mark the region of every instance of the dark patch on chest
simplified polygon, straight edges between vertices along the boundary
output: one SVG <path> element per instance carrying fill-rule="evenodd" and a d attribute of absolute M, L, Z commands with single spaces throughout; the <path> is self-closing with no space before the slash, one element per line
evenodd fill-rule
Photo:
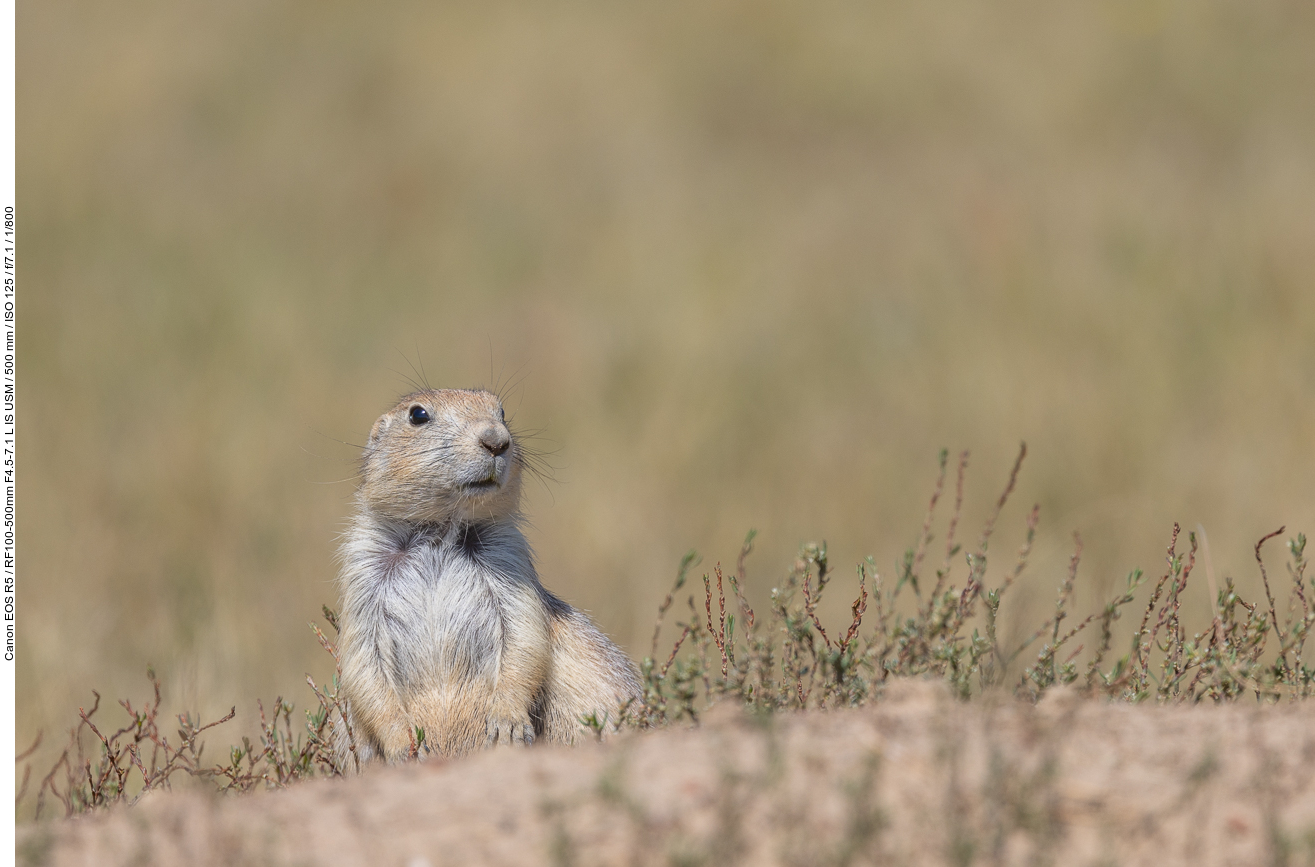
<path fill-rule="evenodd" d="M 472 560 L 479 561 L 488 541 L 488 529 L 479 525 L 469 524 L 462 527 L 457 537 L 457 549 L 463 555 Z"/>
<path fill-rule="evenodd" d="M 391 548 L 381 559 L 381 564 L 385 573 L 391 575 L 406 559 L 416 545 L 422 541 L 421 534 L 418 530 L 409 530 L 394 539 Z"/>

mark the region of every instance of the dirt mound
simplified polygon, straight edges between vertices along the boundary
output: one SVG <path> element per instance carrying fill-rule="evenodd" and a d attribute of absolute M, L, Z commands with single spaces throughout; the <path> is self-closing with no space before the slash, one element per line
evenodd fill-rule
<path fill-rule="evenodd" d="M 1288 864 L 1315 860 L 1315 705 L 1194 707 L 1109 705 L 1059 690 L 1036 707 L 1006 699 L 957 703 L 934 683 L 892 684 L 882 702 L 861 710 L 751 717 L 726 704 L 714 709 L 698 729 L 671 729 L 632 735 L 605 745 L 488 752 L 458 761 L 373 770 L 357 779 L 308 782 L 288 790 L 227 799 L 190 792 L 152 794 L 134 808 L 23 829 L 19 839 L 20 863 L 32 865 L 392 865 L 799 864 Z"/>

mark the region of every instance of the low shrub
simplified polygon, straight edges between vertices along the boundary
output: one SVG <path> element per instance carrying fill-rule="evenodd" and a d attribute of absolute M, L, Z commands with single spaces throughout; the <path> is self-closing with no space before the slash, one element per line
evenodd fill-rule
<path fill-rule="evenodd" d="M 1033 701 L 1055 685 L 1072 685 L 1093 696 L 1131 702 L 1221 702 L 1251 695 L 1264 702 L 1315 694 L 1315 670 L 1304 663 L 1305 641 L 1314 622 L 1315 580 L 1306 578 L 1305 535 L 1289 539 L 1288 592 L 1282 620 L 1261 553 L 1262 545 L 1285 532 L 1283 527 L 1257 541 L 1254 551 L 1265 591 L 1265 603 L 1244 601 L 1230 578 L 1217 587 L 1204 532 L 1188 533 L 1186 551 L 1179 552 L 1181 527 L 1172 527 L 1164 568 L 1143 608 L 1136 601 L 1146 577 L 1140 569 L 1128 574 L 1124 588 L 1100 609 L 1073 623 L 1069 609 L 1083 551 L 1078 536 L 1051 615 L 1017 645 L 1002 645 L 997 627 L 1001 602 L 1027 566 L 1039 520 L 1037 505 L 1027 513 L 1025 541 L 1000 577 L 988 576 L 989 546 L 998 518 L 1014 490 L 1027 449 L 1023 446 L 975 546 L 966 550 L 958 540 L 968 453 L 960 455 L 941 565 L 927 574 L 933 527 L 948 475 L 948 452 L 940 452 L 939 471 L 916 545 L 906 552 L 892 579 L 881 574 L 870 557 L 856 567 L 857 584 L 849 623 L 827 629 L 816 610 L 834 577 L 825 542 L 804 544 L 762 618 L 745 599 L 746 565 L 756 534 L 748 533 L 733 570 L 704 573 L 701 604 L 696 591 L 686 597 L 687 615 L 669 652 L 659 653 L 663 627 L 700 558 L 692 551 L 682 559 L 674 585 L 658 609 L 651 652 L 641 663 L 644 699 L 608 718 L 581 720 L 596 731 L 697 721 L 706 707 L 731 697 L 757 713 L 856 706 L 877 700 L 891 678 L 942 678 L 961 699 L 1003 688 Z M 320 687 L 307 675 L 315 702 L 294 725 L 294 705 L 276 697 L 269 714 L 260 702 L 260 730 L 255 742 L 244 736 L 217 765 L 204 762 L 201 734 L 234 718 L 236 711 L 206 724 L 182 714 L 173 740 L 159 729 L 160 683 L 148 669 L 154 697 L 140 708 L 121 700 L 129 722 L 110 733 L 95 722 L 101 695 L 70 732 L 68 745 L 36 789 L 35 815 L 55 801 L 67 816 L 138 798 L 148 791 L 168 788 L 179 773 L 223 791 L 244 792 L 257 787 L 279 788 L 312 776 L 344 774 L 332 747 L 335 725 L 344 725 L 337 672 L 332 682 Z M 1189 634 L 1181 619 L 1181 603 L 1200 556 L 1213 602 L 1213 620 L 1203 631 Z M 1110 663 L 1115 623 L 1127 609 L 1142 611 L 1127 652 Z M 1085 655 L 1074 640 L 1088 630 L 1096 634 L 1094 649 Z M 323 647 L 337 659 L 336 646 L 318 626 L 311 627 Z M 336 635 L 337 615 L 325 605 L 324 617 Z M 31 768 L 26 768 L 18 800 L 26 798 Z"/>

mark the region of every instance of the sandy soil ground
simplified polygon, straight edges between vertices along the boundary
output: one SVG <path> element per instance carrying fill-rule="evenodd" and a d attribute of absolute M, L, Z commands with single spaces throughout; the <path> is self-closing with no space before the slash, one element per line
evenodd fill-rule
<path fill-rule="evenodd" d="M 932 683 L 893 684 L 884 700 L 865 709 L 755 719 L 730 706 L 715 707 L 702 726 L 636 734 L 601 745 L 482 753 L 464 760 L 372 770 L 356 779 L 309 782 L 288 790 L 226 799 L 191 791 L 153 794 L 131 809 L 23 828 L 18 841 L 20 865 L 397 865 L 401 867 L 456 865 L 750 864 L 777 865 L 879 864 L 1238 865 L 1315 863 L 1315 705 L 1196 707 L 1138 707 L 1091 701 L 1060 690 L 1035 707 L 1005 698 L 958 704 Z"/>

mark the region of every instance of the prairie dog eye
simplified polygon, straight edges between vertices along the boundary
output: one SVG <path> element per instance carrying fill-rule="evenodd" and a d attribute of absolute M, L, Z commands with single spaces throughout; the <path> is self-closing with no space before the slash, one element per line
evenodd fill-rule
<path fill-rule="evenodd" d="M 505 411 L 501 406 L 499 409 L 500 421 L 505 425 Z"/>
<path fill-rule="evenodd" d="M 408 416 L 409 420 L 412 425 L 421 425 L 431 421 L 431 417 L 428 411 L 422 406 L 415 405 L 410 408 Z"/>

